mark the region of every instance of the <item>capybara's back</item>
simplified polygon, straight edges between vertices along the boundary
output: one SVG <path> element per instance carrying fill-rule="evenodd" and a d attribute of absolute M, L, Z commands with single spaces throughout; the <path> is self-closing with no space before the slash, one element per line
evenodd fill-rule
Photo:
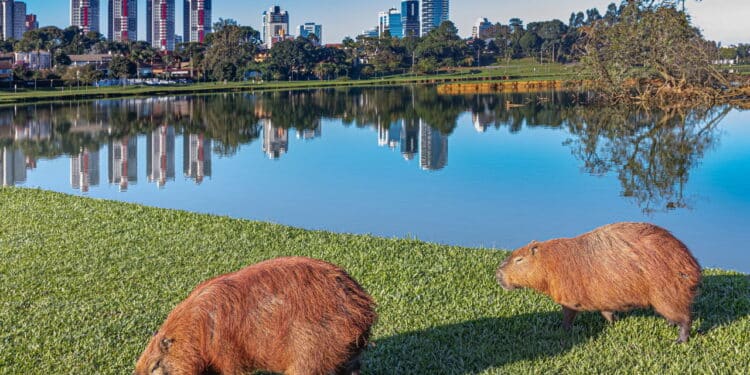
<path fill-rule="evenodd" d="M 543 242 L 534 242 L 513 252 L 497 271 L 497 279 L 507 290 L 516 287 L 530 287 L 549 295 L 562 306 L 565 314 L 564 324 L 569 327 L 577 311 L 601 311 L 607 320 L 612 321 L 614 312 L 651 307 L 670 321 L 680 325 L 680 341 L 687 341 L 692 320 L 691 309 L 701 278 L 701 268 L 686 246 L 665 229 L 646 223 L 619 223 L 604 226 L 574 238 L 555 239 Z"/>
<path fill-rule="evenodd" d="M 136 374 L 166 374 L 173 375 L 215 373 L 236 374 L 261 370 L 289 374 L 355 374 L 359 372 L 359 357 L 367 344 L 371 326 L 376 318 L 374 301 L 345 271 L 332 264 L 308 258 L 290 257 L 266 261 L 204 282 L 170 313 L 166 321 L 152 339 L 136 365 Z"/>

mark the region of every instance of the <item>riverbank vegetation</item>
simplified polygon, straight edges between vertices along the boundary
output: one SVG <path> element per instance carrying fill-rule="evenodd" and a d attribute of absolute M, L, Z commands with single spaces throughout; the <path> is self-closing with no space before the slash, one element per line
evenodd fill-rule
<path fill-rule="evenodd" d="M 687 14 L 677 9 L 674 1 L 628 1 L 614 18 L 599 20 L 584 28 L 579 46 L 583 50 L 582 63 L 600 99 L 610 103 L 615 102 L 635 103 L 662 108 L 673 106 L 689 106 L 737 100 L 747 100 L 748 96 L 744 89 L 736 87 L 747 84 L 745 79 L 721 71 L 716 62 L 720 59 L 720 51 L 715 44 L 704 39 L 699 30 L 692 25 Z"/>
<path fill-rule="evenodd" d="M 507 253 L 501 251 L 440 246 L 412 240 L 385 239 L 300 230 L 288 227 L 80 198 L 33 190 L 0 188 L 3 213 L 0 217 L 0 361 L 1 373 L 82 373 L 115 374 L 130 373 L 138 355 L 174 305 L 202 280 L 269 258 L 290 255 L 304 255 L 328 260 L 344 266 L 377 299 L 380 318 L 373 330 L 373 344 L 365 355 L 364 374 L 570 373 L 609 372 L 683 373 L 687 372 L 742 373 L 750 372 L 750 280 L 747 275 L 724 271 L 707 270 L 695 308 L 696 319 L 690 343 L 674 345 L 675 330 L 650 311 L 629 313 L 611 327 L 596 313 L 583 314 L 571 333 L 560 330 L 561 312 L 549 299 L 531 291 L 504 292 L 494 281 L 494 270 Z"/>

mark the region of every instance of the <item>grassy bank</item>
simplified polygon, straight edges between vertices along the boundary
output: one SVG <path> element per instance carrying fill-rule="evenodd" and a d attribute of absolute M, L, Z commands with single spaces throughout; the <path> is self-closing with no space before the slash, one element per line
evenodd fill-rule
<path fill-rule="evenodd" d="M 86 87 L 49 88 L 10 90 L 0 90 L 0 105 L 4 105 L 30 102 L 111 98 L 213 93 L 218 92 L 238 92 L 288 90 L 346 87 L 444 83 L 453 82 L 547 80 L 564 80 L 574 77 L 573 69 L 559 64 L 539 64 L 532 61 L 522 60 L 499 66 L 479 68 L 463 68 L 431 75 L 400 74 L 364 80 L 335 80 L 313 81 L 267 82 L 262 83 L 244 82 L 216 82 L 169 86 Z"/>
<path fill-rule="evenodd" d="M 276 225 L 93 200 L 40 191 L 8 188 L 0 191 L 0 373 L 65 374 L 123 374 L 132 372 L 132 364 L 168 313 L 199 281 L 265 259 L 285 255 L 304 255 L 332 261 L 348 269 L 378 301 L 380 318 L 374 329 L 375 346 L 366 353 L 365 374 L 572 373 L 750 373 L 750 281 L 746 275 L 721 271 L 708 271 L 695 309 L 697 318 L 692 342 L 682 346 L 673 343 L 678 331 L 650 312 L 634 312 L 610 328 L 598 314 L 583 314 L 570 335 L 558 328 L 562 315 L 549 299 L 530 291 L 504 292 L 494 283 L 494 269 L 504 256 L 502 252 L 435 245 L 411 240 L 396 240 L 308 231 Z"/>

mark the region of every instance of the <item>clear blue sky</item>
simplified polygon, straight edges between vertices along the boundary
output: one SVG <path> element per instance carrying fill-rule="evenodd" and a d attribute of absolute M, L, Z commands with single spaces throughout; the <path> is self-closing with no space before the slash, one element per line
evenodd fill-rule
<path fill-rule="evenodd" d="M 214 0 L 213 18 L 232 18 L 243 24 L 259 29 L 261 25 L 261 13 L 275 3 L 289 11 L 291 27 L 295 30 L 297 25 L 309 21 L 324 24 L 324 43 L 338 43 L 347 35 L 354 37 L 363 30 L 377 25 L 377 12 L 399 5 L 401 0 L 323 0 L 319 1 L 297 0 L 277 1 Z M 557 18 L 567 22 L 571 12 L 596 7 L 603 11 L 612 0 L 544 0 L 522 1 L 482 0 L 452 0 L 451 5 L 451 18 L 456 24 L 462 36 L 469 36 L 474 22 L 480 17 L 487 17 L 493 22 L 507 23 L 511 17 L 520 17 L 525 23 Z M 707 0 L 700 2 L 688 0 L 688 6 L 694 22 L 704 33 L 707 38 L 729 44 L 750 42 L 750 0 Z M 38 14 L 40 25 L 69 26 L 70 0 L 26 0 L 28 12 Z M 139 0 L 139 39 L 145 39 L 145 0 Z M 106 34 L 106 13 L 107 0 L 101 0 L 101 31 Z M 176 0 L 178 12 L 177 17 L 177 34 L 181 33 L 182 1 Z"/>

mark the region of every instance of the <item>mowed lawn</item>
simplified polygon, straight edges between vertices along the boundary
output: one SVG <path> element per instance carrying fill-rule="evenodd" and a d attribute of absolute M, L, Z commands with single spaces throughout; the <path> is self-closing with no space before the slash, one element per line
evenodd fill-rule
<path fill-rule="evenodd" d="M 337 263 L 347 269 L 377 299 L 380 318 L 374 328 L 374 344 L 366 354 L 364 374 L 646 373 L 750 373 L 750 280 L 747 275 L 721 271 L 706 271 L 702 291 L 695 307 L 696 319 L 690 343 L 675 345 L 678 330 L 648 310 L 626 314 L 615 326 L 607 326 L 597 313 L 582 314 L 570 334 L 560 329 L 561 315 L 557 306 L 547 298 L 532 291 L 505 292 L 494 282 L 494 270 L 507 253 L 498 251 L 441 246 L 412 240 L 387 239 L 301 230 L 282 226 L 88 199 L 35 190 L 0 188 L 0 374 L 128 374 L 151 336 L 168 314 L 200 281 L 269 258 L 290 255 L 304 255 Z"/>

